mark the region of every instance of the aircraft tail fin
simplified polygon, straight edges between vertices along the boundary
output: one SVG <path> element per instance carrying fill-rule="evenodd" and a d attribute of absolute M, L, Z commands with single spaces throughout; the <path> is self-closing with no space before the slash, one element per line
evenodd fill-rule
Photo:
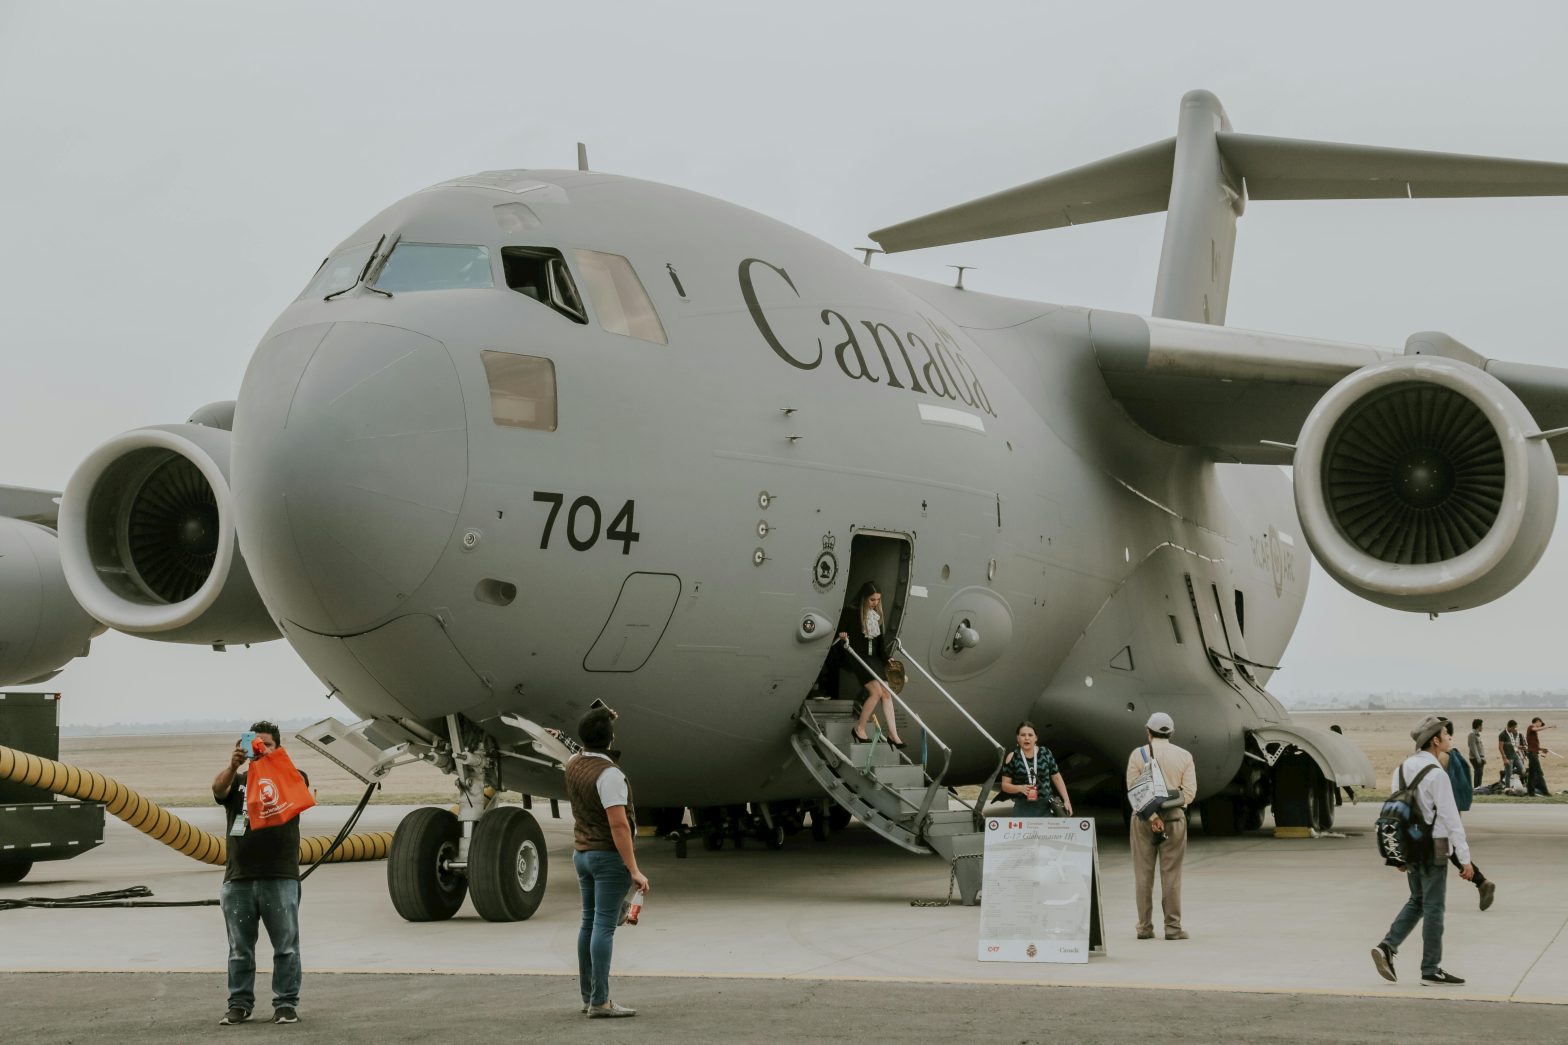
<path fill-rule="evenodd" d="M 1248 199 L 1295 199 L 1443 198 L 1568 195 L 1568 164 L 1518 160 L 1235 134 L 1218 99 L 1207 91 L 1191 91 L 1183 97 L 1177 137 L 872 232 L 870 236 L 889 253 L 1079 224 L 1168 210 L 1152 316 L 1216 324 L 1224 322 L 1235 237 L 1235 224 Z"/>

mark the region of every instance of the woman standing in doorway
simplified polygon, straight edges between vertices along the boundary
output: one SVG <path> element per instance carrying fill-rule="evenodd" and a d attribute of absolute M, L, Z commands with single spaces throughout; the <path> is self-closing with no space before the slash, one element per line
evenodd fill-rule
<path fill-rule="evenodd" d="M 879 706 L 883 709 L 882 727 L 893 747 L 902 748 L 906 745 L 898 735 L 894 714 L 893 694 L 879 679 L 887 676 L 887 657 L 884 641 L 886 626 L 881 592 L 873 582 L 867 581 L 862 585 L 853 602 L 845 607 L 839 623 L 838 638 L 859 658 L 851 657 L 848 662 L 865 694 L 863 707 L 853 733 L 856 740 L 867 743 L 866 725 Z"/>
<path fill-rule="evenodd" d="M 1059 793 L 1065 816 L 1072 816 L 1072 806 L 1057 764 L 1051 752 L 1038 744 L 1037 732 L 1031 722 L 1026 721 L 1019 724 L 1016 730 L 1017 749 L 1012 752 L 1004 764 L 1001 777 L 1001 791 L 1013 799 L 1015 815 L 1026 817 L 1052 817 L 1052 792 Z"/>

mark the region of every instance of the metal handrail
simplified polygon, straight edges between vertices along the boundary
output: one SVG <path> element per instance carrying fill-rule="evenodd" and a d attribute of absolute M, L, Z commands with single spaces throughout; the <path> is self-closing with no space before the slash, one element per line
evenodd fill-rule
<path fill-rule="evenodd" d="M 1000 775 L 1006 760 L 1006 748 L 993 737 L 908 651 L 898 639 L 893 642 L 894 650 L 915 667 L 994 748 L 998 759 L 996 768 L 988 778 L 983 792 L 973 809 L 978 820 L 980 816 L 990 787 L 989 781 L 993 781 Z"/>
<path fill-rule="evenodd" d="M 952 750 L 892 688 L 890 684 L 865 662 L 845 639 L 837 639 L 847 652 L 875 679 L 884 686 L 893 699 L 919 727 L 928 738 L 934 741 L 943 753 L 943 762 L 940 772 L 934 775 L 915 817 L 916 832 L 918 833 L 934 801 L 936 792 L 941 786 L 951 762 Z"/>

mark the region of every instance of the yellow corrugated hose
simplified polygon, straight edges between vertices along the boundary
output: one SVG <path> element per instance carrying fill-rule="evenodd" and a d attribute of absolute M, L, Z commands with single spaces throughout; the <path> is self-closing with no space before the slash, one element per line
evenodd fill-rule
<path fill-rule="evenodd" d="M 154 839 L 193 859 L 212 865 L 223 865 L 226 860 L 226 839 L 196 827 L 114 780 L 100 774 L 0 745 L 0 778 L 80 800 L 104 803 L 107 812 Z M 386 859 L 393 835 L 391 831 L 349 835 L 327 861 L 333 863 Z M 300 840 L 300 863 L 315 863 L 333 842 L 332 836 L 317 836 Z"/>

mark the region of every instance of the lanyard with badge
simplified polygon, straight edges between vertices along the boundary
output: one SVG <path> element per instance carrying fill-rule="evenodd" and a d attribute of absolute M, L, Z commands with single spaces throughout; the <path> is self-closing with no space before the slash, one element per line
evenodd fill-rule
<path fill-rule="evenodd" d="M 240 807 L 235 817 L 232 825 L 228 833 L 230 837 L 243 837 L 247 832 L 249 827 L 248 814 L 248 805 L 245 800 L 245 784 L 241 782 L 237 784 L 237 789 L 240 796 Z"/>

